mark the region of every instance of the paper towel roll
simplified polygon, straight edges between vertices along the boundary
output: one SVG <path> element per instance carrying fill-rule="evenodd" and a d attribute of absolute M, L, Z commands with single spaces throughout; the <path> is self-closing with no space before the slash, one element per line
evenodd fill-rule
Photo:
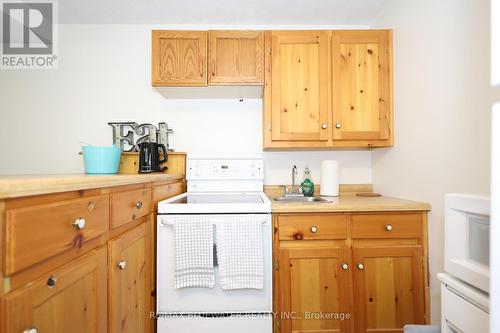
<path fill-rule="evenodd" d="M 321 164 L 320 187 L 320 196 L 339 196 L 339 165 L 338 161 L 334 160 L 323 160 Z"/>

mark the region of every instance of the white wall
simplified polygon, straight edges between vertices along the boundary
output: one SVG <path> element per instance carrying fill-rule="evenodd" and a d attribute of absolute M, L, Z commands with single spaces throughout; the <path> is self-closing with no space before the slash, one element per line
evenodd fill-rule
<path fill-rule="evenodd" d="M 166 121 L 175 131 L 172 142 L 175 150 L 193 153 L 249 153 L 262 152 L 262 103 L 261 99 L 236 100 L 167 99 L 150 85 L 151 34 L 152 26 L 130 25 L 60 25 L 59 30 L 59 67 L 55 70 L 21 70 L 0 71 L 0 142 L 4 143 L 0 160 L 0 174 L 37 173 L 76 173 L 82 171 L 82 161 L 78 154 L 82 141 L 97 145 L 111 145 L 111 128 L 106 123 L 112 121 L 130 121 L 156 123 Z M 341 160 L 342 183 L 371 183 L 371 153 L 367 151 L 328 151 L 322 152 L 268 152 L 264 154 L 267 166 L 266 183 L 273 184 L 290 182 L 290 166 L 295 162 L 301 169 L 306 161 L 313 170 L 313 177 L 318 181 L 320 160 L 328 158 Z"/>
<path fill-rule="evenodd" d="M 439 285 L 435 275 L 443 269 L 443 195 L 448 192 L 489 193 L 490 139 L 489 56 L 489 0 L 443 0 L 439 1 L 425 0 L 416 1 L 402 0 L 390 0 L 373 26 L 394 28 L 395 102 L 395 148 L 376 150 L 372 154 L 373 178 L 375 190 L 386 194 L 430 202 L 432 206 L 429 222 L 432 321 L 436 323 L 440 320 Z"/>

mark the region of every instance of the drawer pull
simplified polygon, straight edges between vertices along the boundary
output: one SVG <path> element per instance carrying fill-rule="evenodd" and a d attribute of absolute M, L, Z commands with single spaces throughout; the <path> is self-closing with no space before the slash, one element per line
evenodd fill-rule
<path fill-rule="evenodd" d="M 47 286 L 50 288 L 54 288 L 56 285 L 57 281 L 57 277 L 55 276 L 50 276 L 47 281 Z"/>
<path fill-rule="evenodd" d="M 135 206 L 137 209 L 141 209 L 143 207 L 143 203 L 140 201 L 138 201 Z"/>
<path fill-rule="evenodd" d="M 124 260 L 120 260 L 120 261 L 117 265 L 117 266 L 120 270 L 124 270 L 126 266 L 126 261 Z"/>
<path fill-rule="evenodd" d="M 388 231 L 392 231 L 393 230 L 393 226 L 391 224 L 387 224 L 385 227 L 385 230 Z"/>
<path fill-rule="evenodd" d="M 35 327 L 31 327 L 26 329 L 21 333 L 38 333 L 38 329 Z"/>
<path fill-rule="evenodd" d="M 344 270 L 348 270 L 349 267 L 347 263 L 343 263 L 341 266 L 342 269 Z"/>
<path fill-rule="evenodd" d="M 311 230 L 312 233 L 316 233 L 318 229 L 317 228 L 316 226 L 312 226 L 310 230 Z"/>
<path fill-rule="evenodd" d="M 301 233 L 295 233 L 293 236 L 294 240 L 302 240 L 303 238 L 303 234 Z"/>
<path fill-rule="evenodd" d="M 358 270 L 364 270 L 364 265 L 361 263 L 360 262 L 357 266 Z"/>
<path fill-rule="evenodd" d="M 73 222 L 73 226 L 78 230 L 80 230 L 84 228 L 86 224 L 86 222 L 84 218 L 78 218 Z"/>

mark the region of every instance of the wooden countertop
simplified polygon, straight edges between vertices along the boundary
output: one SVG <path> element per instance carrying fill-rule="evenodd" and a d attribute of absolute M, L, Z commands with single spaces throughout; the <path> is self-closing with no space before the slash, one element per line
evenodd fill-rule
<path fill-rule="evenodd" d="M 178 174 L 170 174 L 156 173 L 158 174 L 116 175 L 97 175 L 77 174 L 55 175 L 26 175 L 0 176 L 0 199 L 12 198 L 26 196 L 45 194 L 78 190 L 134 184 L 150 182 L 168 181 L 182 179 L 184 175 Z"/>

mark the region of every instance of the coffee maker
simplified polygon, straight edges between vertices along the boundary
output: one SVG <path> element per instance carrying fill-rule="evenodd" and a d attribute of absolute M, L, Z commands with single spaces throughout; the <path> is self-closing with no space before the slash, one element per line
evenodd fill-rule
<path fill-rule="evenodd" d="M 168 161 L 168 154 L 165 145 L 154 142 L 143 142 L 138 145 L 139 149 L 139 173 L 145 173 L 164 172 L 168 168 L 165 166 L 163 167 L 160 165 Z M 163 158 L 160 158 L 160 149 L 163 154 Z"/>

